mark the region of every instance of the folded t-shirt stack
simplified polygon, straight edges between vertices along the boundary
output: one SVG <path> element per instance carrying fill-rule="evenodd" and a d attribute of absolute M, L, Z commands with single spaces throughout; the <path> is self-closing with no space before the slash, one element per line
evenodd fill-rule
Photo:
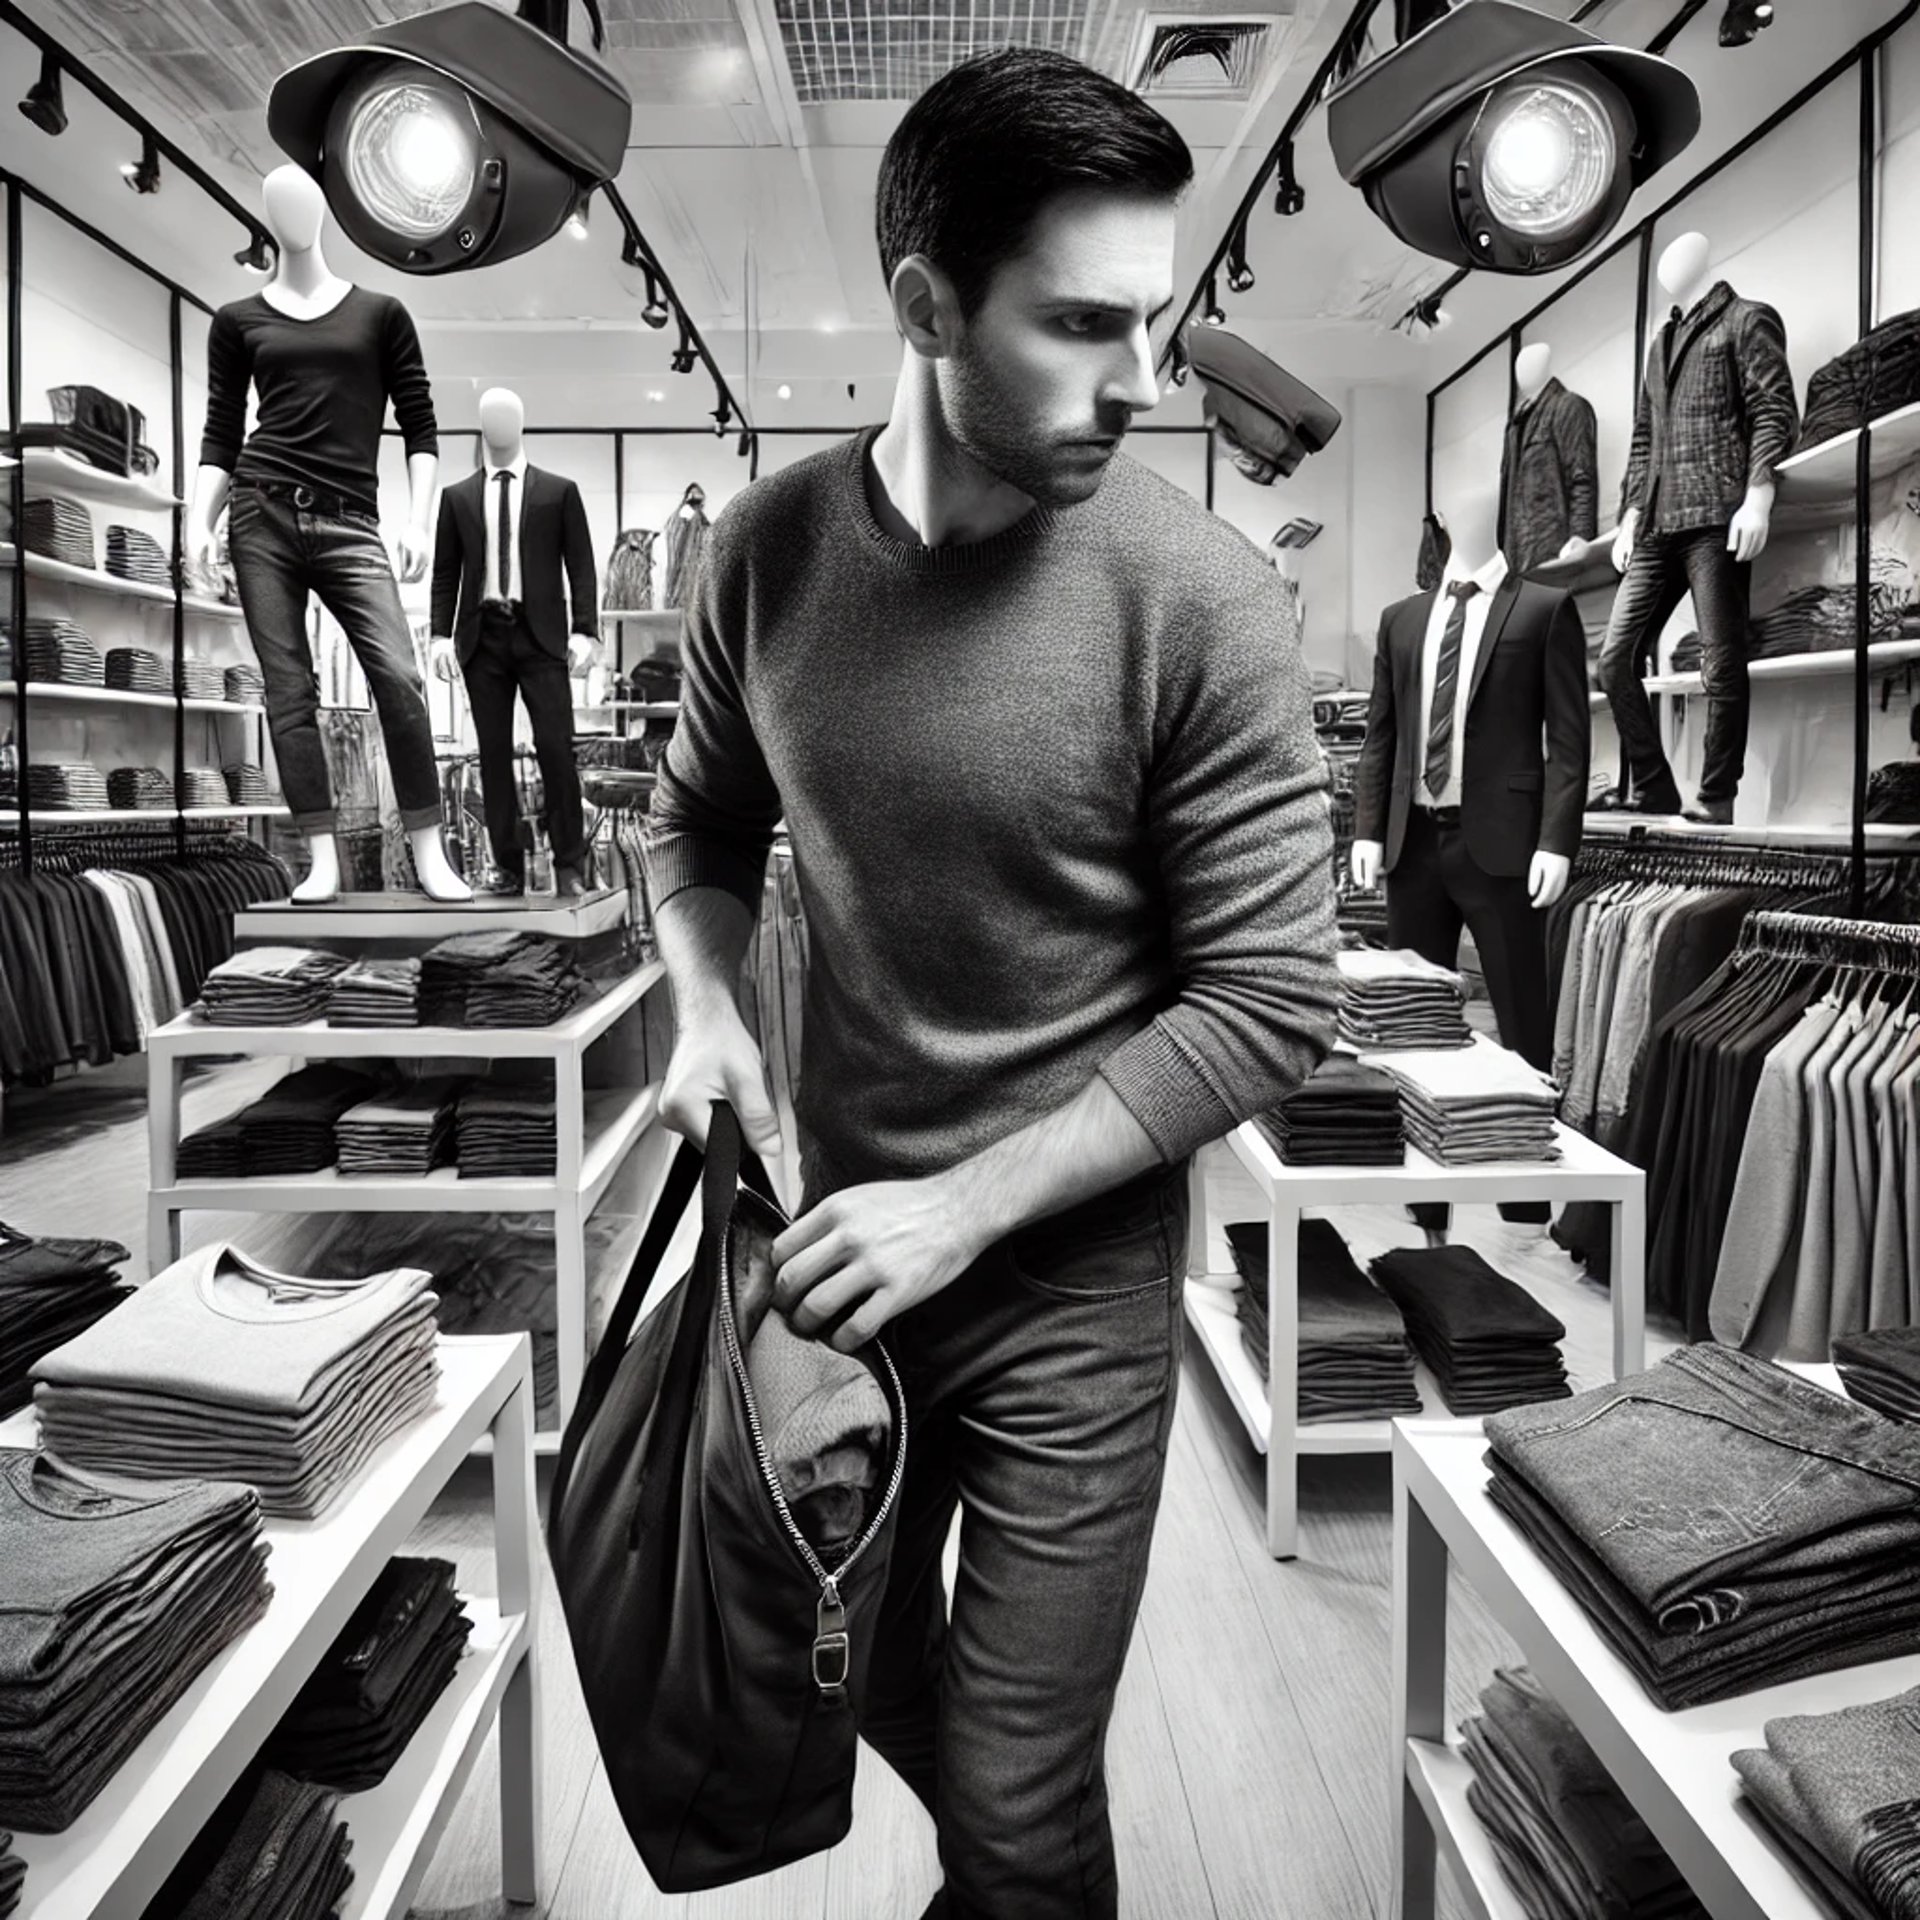
<path fill-rule="evenodd" d="M 127 1247 L 109 1240 L 36 1237 L 0 1222 L 0 1416 L 10 1415 L 30 1403 L 30 1368 L 39 1357 L 85 1329 L 128 1297 L 117 1268 L 130 1257 Z"/>
<path fill-rule="evenodd" d="M 0 1920 L 7 1920 L 18 1909 L 25 1877 L 25 1863 L 13 1850 L 13 1835 L 0 1830 Z"/>
<path fill-rule="evenodd" d="M 68 619 L 29 617 L 23 651 L 27 680 L 69 686 L 106 686 L 107 682 L 104 656 L 85 630 Z"/>
<path fill-rule="evenodd" d="M 336 1163 L 336 1127 L 341 1116 L 373 1094 L 375 1084 L 367 1076 L 339 1064 L 321 1063 L 301 1068 L 283 1077 L 264 1095 L 235 1114 L 187 1136 L 179 1145 L 176 1164 L 177 1177 L 221 1179 L 280 1177 L 318 1172 Z"/>
<path fill-rule="evenodd" d="M 333 979 L 350 964 L 341 956 L 314 949 L 289 946 L 266 946 L 243 950 L 209 970 L 202 985 L 202 1014 L 210 1024 L 233 1026 L 291 1026 L 319 1017 L 325 1010 Z"/>
<path fill-rule="evenodd" d="M 185 657 L 179 661 L 177 673 L 178 692 L 186 698 L 219 701 L 226 697 L 226 679 L 224 669 L 216 662 L 194 657 Z"/>
<path fill-rule="evenodd" d="M 36 1364 L 36 1403 L 44 1445 L 62 1459 L 93 1470 L 147 1478 L 202 1474 L 256 1486 L 266 1512 L 309 1520 L 325 1510 L 384 1441 L 433 1403 L 438 1375 L 434 1297 L 426 1271 L 404 1267 L 363 1280 L 311 1279 L 277 1273 L 218 1243 L 177 1262 L 146 1283 L 118 1311 Z"/>
<path fill-rule="evenodd" d="M 472 1629 L 454 1587 L 454 1565 L 441 1559 L 402 1558 L 390 1561 L 265 1745 L 262 1759 L 290 1775 L 347 1792 L 365 1792 L 379 1785 L 410 1743 L 457 1670 Z"/>
<path fill-rule="evenodd" d="M 508 1177 L 552 1177 L 557 1165 L 555 1102 L 552 1090 L 532 1083 L 497 1082 L 476 1084 L 460 1095 L 457 1122 L 458 1173 L 461 1179 Z"/>
<path fill-rule="evenodd" d="M 1471 1046 L 1459 1049 L 1383 1053 L 1370 1056 L 1370 1063 L 1393 1075 L 1400 1085 L 1404 1120 L 1410 1142 L 1437 1162 L 1456 1165 L 1506 1161 L 1550 1161 L 1560 1158 L 1554 1123 L 1559 1093 L 1552 1082 L 1517 1055 L 1479 1036 Z"/>
<path fill-rule="evenodd" d="M 173 807 L 173 785 L 165 771 L 157 767 L 127 767 L 112 769 L 107 776 L 108 802 L 113 808 L 168 811 Z"/>
<path fill-rule="evenodd" d="M 1312 1076 L 1269 1113 L 1257 1116 L 1257 1124 L 1285 1165 L 1396 1166 L 1405 1163 L 1405 1140 L 1398 1083 L 1389 1076 L 1349 1054 L 1336 1052 L 1324 1060 Z"/>
<path fill-rule="evenodd" d="M 166 552 L 150 534 L 138 529 L 112 523 L 107 529 L 106 541 L 107 547 L 106 570 L 113 576 L 159 587 L 170 587 L 172 583 Z"/>
<path fill-rule="evenodd" d="M 452 1163 L 455 1157 L 455 1130 L 459 1096 L 466 1082 L 453 1078 L 433 1078 L 368 1098 L 345 1111 L 334 1127 L 341 1175 L 417 1176 Z"/>
<path fill-rule="evenodd" d="M 276 1769 L 255 1765 L 241 1775 L 141 1916 L 141 1920 L 332 1920 L 353 1881 L 350 1829 L 340 1815 L 339 1792 L 294 1778 Z"/>
<path fill-rule="evenodd" d="M 1364 1050 L 1405 1050 L 1465 1047 L 1473 1037 L 1464 1017 L 1466 990 L 1462 975 L 1427 960 L 1411 950 L 1356 949 L 1339 951 L 1335 959 L 1341 982 L 1339 1016 L 1341 1037 Z"/>
<path fill-rule="evenodd" d="M 70 1826 L 217 1653 L 264 1614 L 270 1596 L 259 1497 L 250 1487 L 209 1479 L 133 1483 L 93 1472 L 50 1451 L 0 1450 L 0 1565 L 6 1569 L 6 1605 L 0 1613 L 0 1825 L 17 1832 L 56 1833 Z"/>
<path fill-rule="evenodd" d="M 326 1016 L 329 1026 L 414 1028 L 421 1022 L 419 1008 L 421 961 L 411 958 L 361 958 L 331 981 Z"/>
<path fill-rule="evenodd" d="M 573 1006 L 584 984 L 567 943 L 542 935 L 500 930 L 450 936 L 424 953 L 420 988 L 423 1024 L 483 1028 L 514 1028 L 552 1024 Z"/>
<path fill-rule="evenodd" d="M 28 499 L 24 502 L 21 543 L 26 550 L 71 566 L 92 570 L 97 567 L 92 518 L 86 508 L 63 495 Z"/>
<path fill-rule="evenodd" d="M 182 770 L 180 778 L 180 803 L 183 807 L 194 808 L 220 807 L 228 804 L 226 781 L 219 770 L 208 767 L 187 767 Z"/>
<path fill-rule="evenodd" d="M 1845 1389 L 1854 1400 L 1892 1419 L 1920 1423 L 1920 1327 L 1892 1327 L 1838 1336 L 1832 1341 L 1831 1354 Z"/>
<path fill-rule="evenodd" d="M 226 765 L 221 771 L 227 798 L 232 804 L 249 806 L 270 804 L 275 798 L 264 768 L 250 762 L 237 762 Z"/>
<path fill-rule="evenodd" d="M 264 678 L 259 668 L 251 664 L 244 663 L 225 668 L 223 676 L 223 696 L 226 700 L 237 703 L 263 704 L 265 696 Z"/>
<path fill-rule="evenodd" d="M 1745 1788 L 1744 1809 L 1773 1837 L 1821 1904 L 1836 1914 L 1874 1920 L 1906 1920 L 1920 1905 L 1920 1687 L 1891 1698 L 1823 1713 L 1771 1718 L 1764 1723 L 1765 1747 L 1734 1751 L 1730 1759 Z"/>
<path fill-rule="evenodd" d="M 1526 1913 L 1541 1916 L 1634 1916 L 1634 1920 L 1706 1920 L 1704 1910 L 1672 1861 L 1561 1708 L 1549 1698 L 1528 1669 L 1496 1669 L 1493 1682 L 1481 1695 L 1482 1713 L 1461 1722 L 1461 1744 L 1474 1776 L 1466 1795 Z"/>
<path fill-rule="evenodd" d="M 108 688 L 168 696 L 173 690 L 166 660 L 159 654 L 144 648 L 124 646 L 109 649 L 105 655 L 104 683 Z"/>
<path fill-rule="evenodd" d="M 1339 1231 L 1327 1220 L 1309 1219 L 1300 1222 L 1298 1265 L 1298 1420 L 1303 1423 L 1336 1420 L 1374 1420 L 1423 1410 L 1415 1379 L 1415 1358 L 1398 1308 L 1360 1271 Z M 1225 1231 L 1242 1284 L 1237 1300 L 1243 1346 L 1264 1380 L 1269 1376 L 1268 1229 L 1256 1223 L 1231 1223 Z"/>
<path fill-rule="evenodd" d="M 1400 1310 L 1418 1356 L 1434 1374 L 1450 1410 L 1468 1417 L 1536 1401 L 1568 1398 L 1571 1392 L 1559 1344 L 1566 1328 L 1526 1290 L 1500 1274 L 1470 1247 L 1447 1245 L 1431 1248 L 1391 1250 L 1372 1261 L 1372 1271 L 1380 1286 Z"/>
<path fill-rule="evenodd" d="M 50 812 L 106 809 L 110 803 L 105 772 L 91 764 L 34 762 L 26 767 L 26 795 L 31 808 Z"/>

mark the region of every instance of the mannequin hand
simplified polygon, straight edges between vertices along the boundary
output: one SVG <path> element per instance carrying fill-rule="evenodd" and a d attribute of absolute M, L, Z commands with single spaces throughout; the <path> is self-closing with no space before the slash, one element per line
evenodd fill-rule
<path fill-rule="evenodd" d="M 1770 486 L 1750 487 L 1729 526 L 1728 549 L 1739 562 L 1751 562 L 1767 545 L 1775 489 Z"/>
<path fill-rule="evenodd" d="M 430 641 L 429 662 L 430 670 L 436 678 L 451 683 L 456 677 L 457 663 L 455 644 L 452 639 L 444 636 L 434 636 Z"/>
<path fill-rule="evenodd" d="M 597 649 L 596 642 L 587 636 L 575 633 L 569 637 L 567 651 L 569 675 L 576 678 L 586 672 L 592 662 Z"/>
<path fill-rule="evenodd" d="M 1552 906 L 1564 893 L 1570 877 L 1571 861 L 1568 856 L 1540 850 L 1533 856 L 1529 872 L 1529 892 L 1531 904 L 1537 911 Z"/>
<path fill-rule="evenodd" d="M 431 553 L 431 539 L 420 530 L 410 527 L 402 532 L 399 539 L 400 579 L 408 583 L 417 582 L 426 576 Z"/>
<path fill-rule="evenodd" d="M 1558 557 L 1562 559 L 1570 559 L 1584 553 L 1588 543 L 1577 535 L 1569 538 L 1560 550 Z"/>
<path fill-rule="evenodd" d="M 1372 891 L 1379 882 L 1385 850 L 1382 843 L 1369 840 L 1356 840 L 1352 846 L 1350 864 L 1354 885 L 1362 891 Z"/>
<path fill-rule="evenodd" d="M 1624 574 L 1630 565 L 1635 543 L 1635 535 L 1637 524 L 1637 509 L 1629 509 L 1621 518 L 1614 538 L 1611 557 L 1613 566 L 1618 573 Z"/>

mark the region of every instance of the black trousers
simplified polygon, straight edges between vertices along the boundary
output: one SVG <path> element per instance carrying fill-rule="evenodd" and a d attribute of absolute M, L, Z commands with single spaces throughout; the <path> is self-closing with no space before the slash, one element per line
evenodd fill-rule
<path fill-rule="evenodd" d="M 475 727 L 486 823 L 494 861 L 508 875 L 518 877 L 524 873 L 524 850 L 519 839 L 520 805 L 512 746 L 515 694 L 526 702 L 544 791 L 548 837 L 556 866 L 584 867 L 586 848 L 581 786 L 572 751 L 573 717 L 571 687 L 565 662 L 540 647 L 521 614 L 483 607 L 477 646 L 461 664 Z"/>
<path fill-rule="evenodd" d="M 1677 787 L 1661 744 L 1641 676 L 1665 624 L 1682 599 L 1691 594 L 1701 642 L 1701 672 L 1707 718 L 1699 796 L 1702 802 L 1732 801 L 1738 790 L 1747 746 L 1750 698 L 1747 660 L 1750 563 L 1738 563 L 1728 549 L 1726 527 L 1651 534 L 1639 538 L 1615 599 L 1596 670 L 1619 730 L 1627 789 L 1663 802 L 1677 802 Z"/>

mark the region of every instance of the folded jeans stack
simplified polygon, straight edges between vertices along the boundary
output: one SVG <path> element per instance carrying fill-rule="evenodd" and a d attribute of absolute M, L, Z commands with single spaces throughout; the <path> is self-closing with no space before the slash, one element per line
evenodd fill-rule
<path fill-rule="evenodd" d="M 1312 1076 L 1269 1113 L 1256 1116 L 1257 1124 L 1284 1164 L 1315 1166 L 1399 1166 L 1405 1161 L 1405 1136 L 1397 1081 L 1350 1055 L 1337 1052 L 1329 1056 Z"/>
<path fill-rule="evenodd" d="M 27 551 L 89 572 L 97 568 L 92 515 L 77 502 L 60 496 L 26 499 L 23 510 L 21 543 Z"/>
<path fill-rule="evenodd" d="M 140 1920 L 332 1920 L 353 1881 L 351 1832 L 340 1816 L 339 1792 L 293 1778 L 274 1768 L 255 1765 L 242 1774 L 143 1913 Z"/>
<path fill-rule="evenodd" d="M 454 1587 L 454 1565 L 439 1559 L 397 1558 L 390 1561 L 267 1742 L 262 1759 L 291 1776 L 353 1794 L 377 1787 L 410 1743 L 457 1671 L 472 1629 Z"/>
<path fill-rule="evenodd" d="M 106 571 L 113 576 L 159 587 L 172 587 L 172 578 L 166 552 L 151 535 L 141 530 L 117 524 L 109 524 L 106 536 L 107 551 Z"/>
<path fill-rule="evenodd" d="M 349 966 L 346 959 L 320 950 L 287 946 L 266 946 L 243 950 L 209 970 L 202 985 L 202 1015 L 210 1024 L 232 1026 L 282 1026 L 299 1024 L 319 1017 L 326 1008 L 332 981 Z"/>
<path fill-rule="evenodd" d="M 185 1137 L 177 1148 L 177 1177 L 223 1179 L 280 1177 L 318 1172 L 336 1163 L 338 1120 L 373 1094 L 374 1084 L 366 1075 L 339 1064 L 323 1063 L 297 1069 L 283 1077 L 264 1095 L 235 1114 Z"/>
<path fill-rule="evenodd" d="M 15 1832 L 54 1833 L 68 1828 L 212 1659 L 265 1612 L 270 1595 L 258 1495 L 245 1486 L 214 1481 L 128 1485 L 47 1453 L 0 1449 L 0 1565 L 6 1568 L 6 1607 L 0 1614 L 0 1824 Z"/>
<path fill-rule="evenodd" d="M 173 786 L 165 771 L 157 767 L 124 767 L 111 770 L 107 776 L 107 800 L 113 808 L 161 811 L 170 811 L 173 806 Z"/>
<path fill-rule="evenodd" d="M 180 803 L 185 808 L 216 808 L 229 804 L 226 782 L 220 770 L 207 767 L 187 767 L 182 770 L 179 783 Z"/>
<path fill-rule="evenodd" d="M 264 677 L 258 667 L 251 664 L 243 663 L 225 668 L 222 679 L 222 697 L 232 703 L 262 705 L 265 699 Z"/>
<path fill-rule="evenodd" d="M 106 809 L 110 804 L 106 776 L 102 770 L 89 764 L 34 762 L 26 767 L 26 797 L 33 810 L 52 812 Z"/>
<path fill-rule="evenodd" d="M 41 1356 L 86 1329 L 128 1297 L 117 1268 L 130 1257 L 128 1248 L 114 1241 L 30 1236 L 0 1221 L 0 1418 L 13 1413 L 31 1402 L 31 1367 Z"/>
<path fill-rule="evenodd" d="M 189 1474 L 242 1481 L 258 1489 L 266 1512 L 304 1520 L 317 1517 L 359 1472 L 380 1445 L 434 1402 L 438 1376 L 434 1299 L 426 1271 L 404 1267 L 363 1280 L 310 1279 L 273 1272 L 218 1243 L 177 1262 L 146 1283 L 121 1309 L 36 1364 L 36 1400 L 44 1445 L 62 1459 L 93 1470 L 149 1479 Z"/>
<path fill-rule="evenodd" d="M 1558 1342 L 1565 1338 L 1564 1325 L 1519 1285 L 1495 1271 L 1470 1247 L 1445 1245 L 1431 1248 L 1391 1250 L 1371 1263 L 1374 1277 L 1402 1314 L 1415 1349 L 1437 1380 L 1449 1409 L 1458 1416 L 1485 1414 L 1536 1401 L 1568 1398 L 1571 1392 Z"/>
<path fill-rule="evenodd" d="M 1546 1920 L 1705 1920 L 1705 1912 L 1681 1874 L 1566 1714 L 1547 1696 L 1529 1669 L 1496 1669 L 1493 1682 L 1481 1695 L 1482 1712 L 1461 1724 L 1461 1744 L 1475 1776 L 1467 1796 L 1526 1912 Z"/>
<path fill-rule="evenodd" d="M 1744 1806 L 1780 1846 L 1816 1895 L 1836 1913 L 1864 1920 L 1907 1920 L 1920 1909 L 1920 1687 L 1895 1697 L 1826 1713 L 1777 1717 L 1764 1722 L 1765 1747 L 1737 1751 L 1730 1757 L 1745 1789 Z"/>
<path fill-rule="evenodd" d="M 173 692 L 166 661 L 158 654 L 143 648 L 123 646 L 108 649 L 104 664 L 104 685 L 113 689 L 166 696 Z"/>
<path fill-rule="evenodd" d="M 1473 1037 L 1464 1015 L 1466 992 L 1462 975 L 1427 960 L 1411 950 L 1356 949 L 1340 951 L 1335 957 L 1340 979 L 1340 1036 L 1362 1049 L 1411 1050 L 1466 1047 Z"/>
<path fill-rule="evenodd" d="M 179 694 L 188 699 L 219 701 L 226 697 L 226 674 L 222 667 L 214 661 L 187 656 L 178 663 L 177 679 Z"/>
<path fill-rule="evenodd" d="M 1920 1327 L 1892 1327 L 1838 1336 L 1832 1341 L 1832 1357 L 1847 1393 L 1856 1401 L 1891 1419 L 1920 1423 Z"/>
<path fill-rule="evenodd" d="M 1488 1417 L 1490 1497 L 1530 1541 L 1658 1705 L 1681 1708 L 1910 1651 L 1920 1630 L 1920 1433 L 1743 1352 L 1704 1344 L 1680 1349 L 1649 1371 L 1552 1403 L 1515 1409 Z"/>
<path fill-rule="evenodd" d="M 222 767 L 221 774 L 227 800 L 236 805 L 252 806 L 270 804 L 276 799 L 264 769 L 250 762 L 236 762 Z"/>
<path fill-rule="evenodd" d="M 87 632 L 69 619 L 33 616 L 25 624 L 24 656 L 27 680 L 60 685 L 98 687 L 108 685 L 105 658 Z"/>
<path fill-rule="evenodd" d="M 1300 1222 L 1298 1264 L 1298 1421 L 1373 1420 L 1422 1411 L 1415 1380 L 1415 1356 L 1399 1311 L 1362 1273 L 1338 1231 L 1328 1220 L 1308 1219 Z M 1253 1223 L 1231 1223 L 1225 1230 L 1242 1283 L 1237 1299 L 1243 1347 L 1264 1378 L 1269 1377 L 1268 1230 Z"/>
<path fill-rule="evenodd" d="M 455 1127 L 459 1096 L 466 1083 L 454 1078 L 434 1078 L 365 1100 L 342 1114 L 335 1128 L 339 1173 L 345 1175 L 415 1176 L 452 1163 L 455 1156 Z"/>
<path fill-rule="evenodd" d="M 1478 1036 L 1472 1046 L 1461 1049 L 1377 1054 L 1369 1062 L 1394 1076 L 1401 1089 L 1404 1122 L 1410 1142 L 1434 1160 L 1451 1165 L 1511 1161 L 1545 1162 L 1560 1158 L 1554 1124 L 1559 1094 L 1551 1081 L 1518 1056 Z"/>
<path fill-rule="evenodd" d="M 420 960 L 410 958 L 367 958 L 358 960 L 331 981 L 326 1016 L 329 1026 L 411 1028 L 420 1025 Z"/>
<path fill-rule="evenodd" d="M 572 1007 L 584 986 L 567 943 L 543 935 L 500 931 L 456 935 L 438 942 L 423 955 L 421 987 L 422 1017 L 424 1024 L 497 1029 L 550 1025 Z"/>
<path fill-rule="evenodd" d="M 457 1124 L 458 1175 L 462 1179 L 554 1176 L 557 1160 L 555 1099 L 550 1089 L 528 1082 L 482 1083 L 469 1088 L 459 1098 Z"/>

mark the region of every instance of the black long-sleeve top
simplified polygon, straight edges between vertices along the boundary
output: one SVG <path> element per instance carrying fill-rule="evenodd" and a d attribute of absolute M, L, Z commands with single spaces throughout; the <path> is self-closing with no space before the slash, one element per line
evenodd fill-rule
<path fill-rule="evenodd" d="M 377 455 L 390 399 L 409 455 L 438 453 L 437 428 L 427 374 L 415 327 L 405 307 L 392 297 L 354 286 L 332 310 L 310 321 L 288 317 L 258 294 L 222 307 L 213 315 L 208 342 L 209 402 L 200 463 L 227 469 L 236 480 L 267 480 L 309 485 L 342 495 L 369 512 L 377 512 Z M 251 437 L 245 431 L 249 384 L 258 395 L 257 420 Z"/>

